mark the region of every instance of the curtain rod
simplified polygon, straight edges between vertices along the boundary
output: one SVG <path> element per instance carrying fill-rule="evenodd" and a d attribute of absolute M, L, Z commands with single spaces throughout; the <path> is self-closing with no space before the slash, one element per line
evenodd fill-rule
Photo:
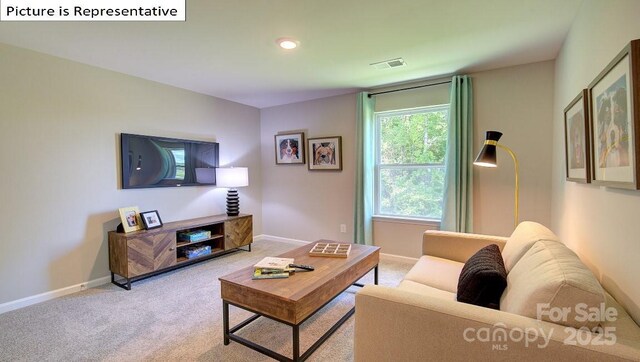
<path fill-rule="evenodd" d="M 451 83 L 451 81 L 442 81 L 444 82 L 435 83 L 424 85 L 410 87 L 392 90 L 384 91 L 380 92 L 370 93 L 368 95 L 369 99 L 372 96 L 402 91 L 415 89 L 433 86 Z"/>

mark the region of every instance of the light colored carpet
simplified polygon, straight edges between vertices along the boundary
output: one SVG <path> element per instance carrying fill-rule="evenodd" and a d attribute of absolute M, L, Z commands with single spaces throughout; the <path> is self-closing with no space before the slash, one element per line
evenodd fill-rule
<path fill-rule="evenodd" d="M 218 277 L 255 263 L 264 257 L 277 255 L 301 245 L 264 240 L 253 243 L 253 252 L 237 252 L 134 283 L 130 292 L 109 284 L 0 315 L 0 361 L 78 361 L 93 360 L 116 361 L 162 360 L 229 361 L 270 361 L 271 359 L 237 343 L 224 346 L 222 335 L 222 307 Z M 351 287 L 300 327 L 301 354 L 353 306 L 356 287 Z M 236 333 L 287 356 L 291 356 L 291 328 L 263 317 Z M 353 316 L 310 356 L 309 361 L 353 361 Z M 395 286 L 411 267 L 411 263 L 382 260 L 379 269 L 380 284 Z M 250 316 L 250 313 L 230 306 L 230 325 L 235 325 Z M 365 283 L 373 283 L 373 271 L 361 280 Z"/>

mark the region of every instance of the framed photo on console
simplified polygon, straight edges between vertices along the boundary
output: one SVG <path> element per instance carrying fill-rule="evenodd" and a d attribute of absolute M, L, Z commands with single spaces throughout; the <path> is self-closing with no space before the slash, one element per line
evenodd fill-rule
<path fill-rule="evenodd" d="M 591 135 L 592 183 L 605 186 L 629 189 L 640 189 L 638 162 L 640 155 L 639 148 L 637 143 L 640 138 L 640 75 L 640 40 L 632 40 L 596 78 L 589 86 L 589 91 L 591 122 Z"/>
<path fill-rule="evenodd" d="M 304 141 L 304 133 L 292 133 L 290 134 L 279 134 L 274 136 L 275 144 L 275 150 L 276 164 L 305 164 Z"/>
<path fill-rule="evenodd" d="M 163 224 L 157 210 L 152 210 L 154 211 L 148 211 L 140 213 L 141 218 L 145 229 L 152 229 L 161 227 Z"/>
<path fill-rule="evenodd" d="M 588 90 L 584 89 L 570 103 L 564 110 L 566 177 L 567 181 L 572 181 L 586 183 L 590 183 L 590 158 L 589 133 Z"/>
<path fill-rule="evenodd" d="M 140 230 L 143 228 L 141 219 L 140 218 L 140 213 L 138 207 L 126 207 L 119 209 L 120 218 L 122 223 L 123 229 L 125 233 Z"/>
<path fill-rule="evenodd" d="M 308 141 L 309 159 L 308 166 L 309 170 L 342 171 L 342 149 L 341 136 L 332 136 L 334 137 L 314 138 L 309 138 Z"/>

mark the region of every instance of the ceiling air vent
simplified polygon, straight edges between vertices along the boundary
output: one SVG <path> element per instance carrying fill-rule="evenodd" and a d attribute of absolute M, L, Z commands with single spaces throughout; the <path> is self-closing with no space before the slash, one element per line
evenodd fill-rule
<path fill-rule="evenodd" d="M 406 65 L 405 61 L 401 58 L 395 58 L 397 59 L 393 59 L 375 63 L 369 64 L 372 66 L 377 69 L 386 69 L 404 66 Z"/>

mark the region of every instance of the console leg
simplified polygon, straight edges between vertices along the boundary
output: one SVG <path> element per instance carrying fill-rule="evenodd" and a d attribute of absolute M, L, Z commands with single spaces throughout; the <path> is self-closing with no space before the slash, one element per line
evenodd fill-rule
<path fill-rule="evenodd" d="M 112 271 L 111 273 L 111 283 L 117 286 L 126 290 L 131 290 L 131 279 L 129 278 L 124 278 L 124 281 L 126 281 L 126 283 L 124 282 L 120 282 L 115 280 L 115 275 Z"/>

